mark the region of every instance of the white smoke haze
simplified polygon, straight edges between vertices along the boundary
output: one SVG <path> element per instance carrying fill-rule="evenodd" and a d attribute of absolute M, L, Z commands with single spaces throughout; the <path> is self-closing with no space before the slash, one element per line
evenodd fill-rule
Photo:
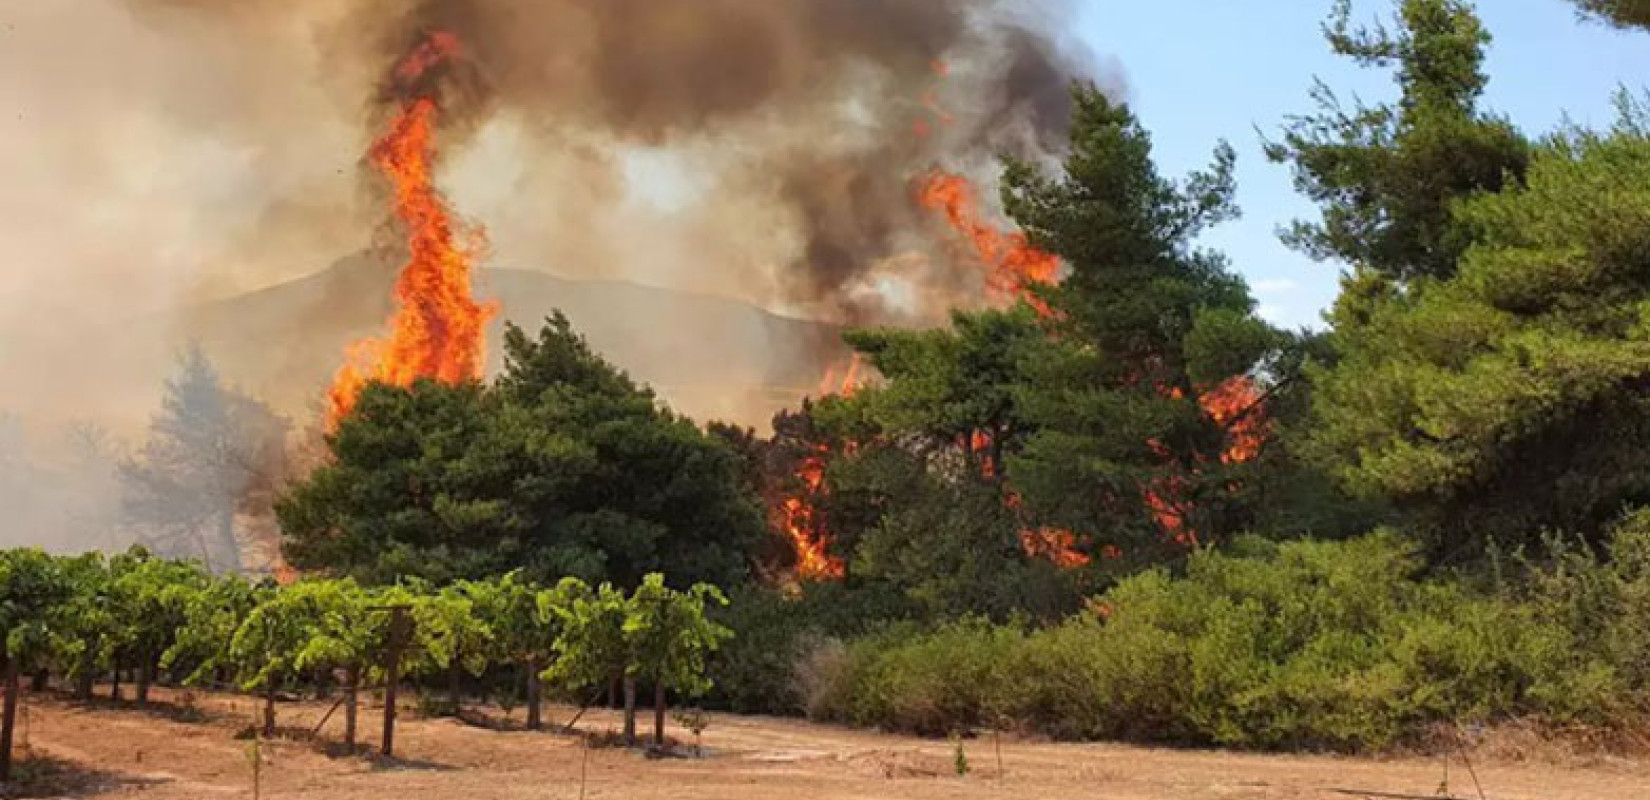
<path fill-rule="evenodd" d="M 371 282 L 314 283 L 300 313 L 260 320 L 257 292 L 312 277 L 357 254 L 396 242 L 377 180 L 361 158 L 386 113 L 382 79 L 399 54 L 431 28 L 453 29 L 465 44 L 468 69 L 447 84 L 440 179 L 459 215 L 487 229 L 487 267 L 638 284 L 735 301 L 775 314 L 838 324 L 933 324 L 951 307 L 983 301 L 978 267 L 954 262 L 943 227 L 911 202 L 911 183 L 935 165 L 977 177 L 989 202 L 999 154 L 1048 159 L 1062 145 L 1069 81 L 1084 78 L 1121 92 L 1118 71 L 1061 37 L 1075 0 L 713 0 L 667 3 L 640 0 L 0 0 L 0 241 L 6 243 L 0 314 L 0 408 L 30 440 L 54 441 L 76 420 L 94 420 L 135 453 L 181 347 L 196 337 L 228 381 L 304 424 L 313 415 L 318 365 L 338 362 L 337 336 L 361 334 L 355 315 L 381 321 L 394 257 L 385 257 L 381 298 Z M 691 377 L 648 373 L 667 343 L 691 349 L 705 312 L 654 303 L 628 336 L 619 325 L 592 337 L 684 411 L 759 425 L 840 355 L 811 337 L 773 338 L 769 327 L 745 325 L 746 364 Z M 519 275 L 483 277 L 483 294 L 521 283 Z M 58 466 L 64 446 L 42 445 L 31 459 Z M 249 341 L 216 342 L 239 315 Z M 43 540 L 6 522 L 4 540 Z"/>

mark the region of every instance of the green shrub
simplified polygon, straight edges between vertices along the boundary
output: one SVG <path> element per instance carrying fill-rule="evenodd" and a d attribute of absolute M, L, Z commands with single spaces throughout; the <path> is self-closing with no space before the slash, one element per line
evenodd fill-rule
<path fill-rule="evenodd" d="M 979 620 L 967 620 L 943 626 L 933 632 L 909 636 L 902 630 L 892 631 L 858 642 L 850 649 L 855 691 L 850 713 L 852 721 L 927 735 L 942 735 L 954 730 L 975 728 L 994 718 L 1004 708 L 1017 680 L 1017 665 L 1026 644 L 1026 635 L 1014 626 L 995 626 Z"/>
<path fill-rule="evenodd" d="M 1257 748 L 1385 749 L 1421 732 L 1428 723 L 1534 715 L 1562 721 L 1611 722 L 1623 697 L 1635 696 L 1628 669 L 1641 669 L 1644 589 L 1650 570 L 1650 545 L 1623 536 L 1608 568 L 1594 560 L 1550 571 L 1521 594 L 1483 592 L 1461 582 L 1424 578 L 1413 545 L 1388 531 L 1344 542 L 1238 542 L 1229 554 L 1207 551 L 1194 555 L 1181 578 L 1160 570 L 1129 577 L 1092 603 L 1091 610 L 1056 627 L 1035 631 L 971 620 L 922 631 L 900 628 L 860 638 L 838 652 L 811 712 L 820 716 L 932 735 L 1010 720 L 1059 739 L 1111 738 Z M 1580 608 L 1605 610 L 1603 616 L 1578 619 Z"/>
<path fill-rule="evenodd" d="M 1548 539 L 1546 560 L 1519 559 L 1529 580 L 1502 587 L 1502 596 L 1526 609 L 1535 624 L 1571 633 L 1576 656 L 1570 673 L 1550 678 L 1531 689 L 1559 708 L 1568 708 L 1568 715 L 1597 723 L 1599 715 L 1644 715 L 1650 712 L 1650 509 L 1634 509 L 1613 526 L 1603 555 L 1586 546 L 1555 538 Z"/>

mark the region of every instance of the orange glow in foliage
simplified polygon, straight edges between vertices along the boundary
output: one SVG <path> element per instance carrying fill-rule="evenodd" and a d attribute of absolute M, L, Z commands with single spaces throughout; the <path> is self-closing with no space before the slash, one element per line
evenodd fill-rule
<path fill-rule="evenodd" d="M 405 228 L 409 258 L 402 268 L 395 289 L 397 308 L 387 324 L 388 336 L 360 341 L 349 348 L 346 363 L 339 371 L 329 392 L 328 429 L 351 411 L 364 384 L 374 380 L 405 387 L 421 377 L 455 383 L 479 377 L 485 359 L 485 325 L 497 308 L 477 301 L 472 293 L 473 253 L 458 244 L 451 212 L 434 184 L 436 100 L 426 94 L 407 100 L 385 134 L 373 144 L 368 157 L 393 185 L 395 215 Z M 421 42 L 394 70 L 397 86 L 408 86 L 421 80 L 428 70 L 458 56 L 462 50 L 456 36 L 440 31 Z M 479 239 L 480 230 L 464 232 Z"/>
<path fill-rule="evenodd" d="M 1227 435 L 1227 445 L 1220 458 L 1223 464 L 1245 463 L 1257 457 L 1271 432 L 1271 426 L 1262 409 L 1263 398 L 1250 377 L 1239 375 L 1228 379 L 1213 389 L 1200 395 L 1199 403 L 1206 416 L 1223 427 Z"/>
<path fill-rule="evenodd" d="M 1239 375 L 1230 378 L 1213 388 L 1198 395 L 1198 403 L 1204 415 L 1223 428 L 1226 440 L 1219 459 L 1222 464 L 1230 465 L 1248 462 L 1257 457 L 1271 433 L 1271 424 L 1265 413 L 1263 396 L 1249 376 Z M 1187 526 L 1187 518 L 1192 505 L 1184 499 L 1190 481 L 1183 475 L 1169 475 L 1153 481 L 1142 489 L 1144 500 L 1159 528 L 1175 543 L 1194 547 L 1199 544 L 1198 533 Z M 1147 442 L 1152 451 L 1167 462 L 1173 455 L 1159 442 L 1152 440 Z M 1167 394 L 1178 399 L 1182 394 L 1177 387 Z M 1199 468 L 1193 467 L 1192 475 L 1198 474 Z"/>
<path fill-rule="evenodd" d="M 918 191 L 918 201 L 924 208 L 942 213 L 953 228 L 969 242 L 977 257 L 987 270 L 985 280 L 989 295 L 995 302 L 1008 303 L 1024 298 L 1045 316 L 1051 312 L 1046 305 L 1031 295 L 1030 289 L 1037 285 L 1055 283 L 1060 277 L 1060 262 L 1057 256 L 1032 246 L 1023 232 L 1004 231 L 984 221 L 979 207 L 976 189 L 967 179 L 959 175 L 936 170 L 923 179 Z"/>
<path fill-rule="evenodd" d="M 830 538 L 816 512 L 812 501 L 824 492 L 823 482 L 829 448 L 819 444 L 815 452 L 804 458 L 796 474 L 803 486 L 802 495 L 784 499 L 780 505 L 781 522 L 792 543 L 796 556 L 797 577 L 807 580 L 827 580 L 841 578 L 844 574 L 844 565 L 841 559 L 831 556 L 828 551 Z"/>
<path fill-rule="evenodd" d="M 282 560 L 271 566 L 271 576 L 279 586 L 291 586 L 299 580 L 301 575 L 298 570 Z"/>
<path fill-rule="evenodd" d="M 816 501 L 826 493 L 824 478 L 827 462 L 834 453 L 828 444 L 816 444 L 813 452 L 802 459 L 795 474 L 802 487 L 797 496 L 783 498 L 774 512 L 780 526 L 790 540 L 795 555 L 797 577 L 806 580 L 830 580 L 843 578 L 845 571 L 844 561 L 829 554 L 831 536 L 815 505 Z M 860 388 L 863 355 L 856 352 L 838 380 L 836 368 L 829 368 L 821 381 L 818 392 L 821 396 L 834 395 L 852 398 Z M 851 454 L 855 449 L 855 443 L 849 442 L 844 449 Z"/>
<path fill-rule="evenodd" d="M 1077 537 L 1072 531 L 1053 528 L 1042 528 L 1034 530 L 1021 530 L 1020 537 L 1022 547 L 1027 555 L 1034 558 L 1043 558 L 1062 569 L 1072 569 L 1088 565 L 1092 561 L 1091 557 L 1077 549 Z"/>
<path fill-rule="evenodd" d="M 986 270 L 985 281 L 989 298 L 998 303 L 1009 303 L 1023 299 L 1045 317 L 1052 313 L 1048 306 L 1031 292 L 1033 286 L 1056 283 L 1060 277 L 1060 260 L 1055 256 L 1032 246 L 1023 232 L 1007 232 L 983 221 L 975 187 L 963 176 L 936 170 L 925 177 L 918 191 L 918 200 L 925 209 L 941 212 L 954 230 L 963 235 Z M 1088 565 L 1092 559 L 1078 548 L 1078 536 L 1072 531 L 1055 528 L 1023 528 L 1018 536 L 1026 556 L 1045 559 L 1065 570 Z M 1002 476 L 1002 466 L 991 456 L 992 436 L 986 431 L 974 431 L 964 443 L 975 454 L 984 454 L 979 463 L 982 476 L 990 480 Z M 1003 501 L 1011 510 L 1020 508 L 1021 497 L 1009 491 Z M 945 75 L 944 65 L 936 61 L 936 74 Z M 924 105 L 934 108 L 930 95 L 924 98 Z"/>

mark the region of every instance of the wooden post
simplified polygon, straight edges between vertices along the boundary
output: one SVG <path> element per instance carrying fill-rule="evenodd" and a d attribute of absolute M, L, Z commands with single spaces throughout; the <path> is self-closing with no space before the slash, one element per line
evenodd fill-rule
<path fill-rule="evenodd" d="M 261 748 L 261 737 L 255 732 L 250 750 L 251 754 L 253 778 L 253 794 L 254 800 L 261 800 L 261 765 L 262 761 Z"/>
<path fill-rule="evenodd" d="M 1004 777 L 1004 772 L 1003 759 L 1001 745 L 1001 733 L 1002 723 L 999 721 L 993 725 L 993 735 L 996 758 L 998 769 L 997 776 L 1000 781 Z"/>
<path fill-rule="evenodd" d="M 579 800 L 585 800 L 586 793 L 588 766 L 589 754 L 590 748 L 588 736 L 580 736 L 582 754 L 581 757 L 581 766 L 579 796 Z"/>
<path fill-rule="evenodd" d="M 393 758 L 394 728 L 396 713 L 396 696 L 400 675 L 400 665 L 403 649 L 411 632 L 412 622 L 408 614 L 409 606 L 385 606 L 375 610 L 388 610 L 391 614 L 388 648 L 385 667 L 386 679 L 382 750 L 384 756 Z"/>
<path fill-rule="evenodd" d="M 0 782 L 10 782 L 12 774 L 13 738 L 15 726 L 19 691 L 20 687 L 19 670 L 16 658 L 7 658 L 4 670 L 5 695 L 3 710 L 3 721 L 0 721 Z"/>

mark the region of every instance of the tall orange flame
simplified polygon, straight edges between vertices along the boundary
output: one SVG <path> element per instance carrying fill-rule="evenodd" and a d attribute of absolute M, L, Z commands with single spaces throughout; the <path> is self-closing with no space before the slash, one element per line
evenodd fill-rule
<path fill-rule="evenodd" d="M 825 496 L 828 490 L 824 483 L 827 461 L 834 453 L 831 445 L 818 442 L 800 462 L 794 474 L 801 486 L 796 495 L 780 498 L 772 513 L 772 518 L 789 538 L 796 560 L 796 575 L 803 580 L 833 580 L 845 576 L 845 565 L 842 559 L 831 554 L 829 550 L 832 538 L 823 518 L 816 508 L 816 502 Z M 839 379 L 836 367 L 828 368 L 819 385 L 818 395 L 852 397 L 861 389 L 860 373 L 863 367 L 863 355 L 855 352 Z M 851 455 L 857 448 L 857 443 L 849 441 L 843 449 Z"/>
<path fill-rule="evenodd" d="M 953 228 L 964 236 L 987 271 L 985 278 L 987 290 L 993 300 L 1005 304 L 1024 298 L 1046 316 L 1049 308 L 1030 292 L 1035 285 L 1056 283 L 1060 275 L 1060 262 L 1057 256 L 1032 246 L 1023 232 L 1004 231 L 985 221 L 980 211 L 976 189 L 965 177 L 936 169 L 924 178 L 918 190 L 918 201 L 924 208 L 942 213 Z"/>
<path fill-rule="evenodd" d="M 483 236 L 481 229 L 459 231 L 474 241 L 468 249 L 459 244 L 452 213 L 433 182 L 437 101 L 427 92 L 406 100 L 387 132 L 370 147 L 369 158 L 393 185 L 395 214 L 406 230 L 408 256 L 395 287 L 397 308 L 387 324 L 388 337 L 367 339 L 351 346 L 329 392 L 328 427 L 332 428 L 351 411 L 364 384 L 375 380 L 403 387 L 422 377 L 455 383 L 480 376 L 485 352 L 485 326 L 497 307 L 477 301 L 472 292 L 473 260 Z M 417 84 L 430 69 L 462 55 L 458 39 L 450 33 L 436 32 L 415 47 L 394 70 L 398 86 Z"/>
<path fill-rule="evenodd" d="M 796 474 L 804 489 L 798 496 L 784 499 L 780 508 L 781 522 L 792 543 L 796 556 L 796 575 L 805 580 L 827 580 L 841 578 L 845 572 L 843 561 L 829 553 L 830 538 L 816 512 L 813 501 L 824 492 L 823 483 L 827 456 L 831 454 L 828 445 L 818 445 L 815 452 L 804 458 Z"/>

